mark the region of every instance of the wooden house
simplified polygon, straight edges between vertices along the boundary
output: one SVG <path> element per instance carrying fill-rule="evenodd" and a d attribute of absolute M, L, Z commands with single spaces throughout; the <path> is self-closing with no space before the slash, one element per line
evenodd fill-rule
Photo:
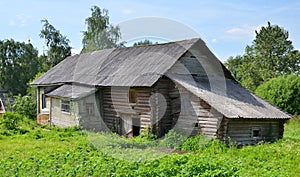
<path fill-rule="evenodd" d="M 160 44 L 114 49 L 107 49 L 68 57 L 32 83 L 37 89 L 38 114 L 37 119 L 39 124 L 46 123 L 64 127 L 78 125 L 85 129 L 100 131 L 110 130 L 129 137 L 138 135 L 147 128 L 161 137 L 171 129 L 177 129 L 192 134 L 202 133 L 207 136 L 214 137 L 226 141 L 230 139 L 241 144 L 251 144 L 264 140 L 275 140 L 283 136 L 284 122 L 291 117 L 280 110 L 241 86 L 224 66 L 208 48 L 202 40 L 200 38 Z"/>

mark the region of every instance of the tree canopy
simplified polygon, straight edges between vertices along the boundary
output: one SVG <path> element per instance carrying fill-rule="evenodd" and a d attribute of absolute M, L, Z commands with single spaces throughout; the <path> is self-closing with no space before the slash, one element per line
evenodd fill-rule
<path fill-rule="evenodd" d="M 140 41 L 134 43 L 133 46 L 137 46 L 148 45 L 154 44 L 153 42 L 147 39 Z M 157 43 L 158 42 L 155 43 L 156 45 Z"/>
<path fill-rule="evenodd" d="M 283 74 L 300 73 L 300 54 L 298 50 L 294 50 L 294 48 L 291 41 L 288 39 L 289 35 L 287 31 L 277 25 L 272 25 L 269 21 L 266 27 L 262 27 L 259 31 L 255 31 L 256 37 L 250 46 L 246 46 L 245 50 L 245 54 L 241 56 L 231 57 L 225 62 L 225 66 L 232 72 L 234 77 L 244 86 L 249 89 L 253 91 L 261 84 L 266 81 Z"/>
<path fill-rule="evenodd" d="M 46 60 L 45 63 L 48 67 L 44 70 L 47 70 L 52 67 L 54 66 L 63 60 L 67 57 L 71 55 L 71 49 L 70 44 L 69 46 L 70 41 L 67 37 L 61 34 L 59 30 L 55 29 L 56 28 L 47 21 L 49 20 L 42 20 L 43 25 L 42 29 L 40 33 L 40 37 L 44 39 L 47 47 L 47 51 L 46 56 L 41 56 L 40 60 Z"/>
<path fill-rule="evenodd" d="M 28 81 L 34 77 L 38 72 L 38 51 L 29 43 L 17 42 L 12 39 L 8 40 L 0 41 L 0 87 L 5 89 L 11 93 L 15 95 L 20 94 L 24 95 L 26 93 L 27 85 Z"/>
<path fill-rule="evenodd" d="M 275 105 L 291 114 L 300 114 L 300 76 L 299 76 L 295 74 L 290 74 L 292 75 L 283 75 L 276 78 L 274 78 L 258 86 L 255 92 L 261 97 L 266 99 Z"/>
<path fill-rule="evenodd" d="M 119 27 L 111 25 L 109 22 L 108 10 L 106 9 L 101 10 L 100 8 L 96 6 L 92 6 L 91 10 L 92 12 L 91 17 L 88 17 L 85 21 L 88 30 L 83 32 L 83 41 L 82 39 L 83 48 L 81 52 L 84 53 L 102 49 L 113 48 L 119 47 L 117 43 L 121 37 L 121 35 Z"/>

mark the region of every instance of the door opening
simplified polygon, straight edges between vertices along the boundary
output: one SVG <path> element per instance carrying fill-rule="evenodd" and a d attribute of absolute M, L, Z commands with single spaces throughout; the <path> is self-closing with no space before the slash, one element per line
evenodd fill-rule
<path fill-rule="evenodd" d="M 133 136 L 138 136 L 140 133 L 140 118 L 133 118 L 132 120 L 132 124 Z"/>

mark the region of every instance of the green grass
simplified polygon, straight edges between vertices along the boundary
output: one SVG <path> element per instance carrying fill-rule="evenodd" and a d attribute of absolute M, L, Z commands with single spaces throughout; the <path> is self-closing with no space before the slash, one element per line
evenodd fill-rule
<path fill-rule="evenodd" d="M 244 147 L 239 149 L 233 146 L 228 147 L 216 140 L 205 139 L 201 136 L 190 138 L 183 144 L 176 147 L 187 152 L 183 154 L 171 153 L 173 154 L 166 154 L 156 149 L 164 147 L 169 142 L 152 141 L 149 139 L 140 137 L 128 140 L 113 135 L 99 134 L 87 134 L 74 128 L 64 129 L 49 127 L 31 127 L 28 132 L 18 133 L 0 130 L 0 176 L 298 176 L 300 173 L 300 117 L 292 119 L 289 123 L 285 125 L 285 131 L 284 138 L 273 143 L 262 143 L 257 145 Z"/>

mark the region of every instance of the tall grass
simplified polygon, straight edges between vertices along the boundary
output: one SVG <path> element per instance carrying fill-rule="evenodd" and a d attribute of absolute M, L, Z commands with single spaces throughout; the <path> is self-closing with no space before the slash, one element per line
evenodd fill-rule
<path fill-rule="evenodd" d="M 44 127 L 31 126 L 25 134 L 16 133 L 8 136 L 4 134 L 0 135 L 0 176 L 298 176 L 300 173 L 300 117 L 290 120 L 285 126 L 284 138 L 273 143 L 262 143 L 257 145 L 238 148 L 233 146 L 229 147 L 216 140 L 208 139 L 200 135 L 186 139 L 183 144 L 169 144 L 173 141 L 168 141 L 175 137 L 180 138 L 173 132 L 169 134 L 165 140 L 153 142 L 152 135 L 143 136 L 131 139 L 127 139 L 112 135 L 101 134 L 93 137 L 102 138 L 106 142 L 115 142 L 101 150 L 97 145 L 91 143 L 92 136 L 87 136 L 86 132 L 81 131 L 76 127 L 65 129 L 55 127 L 43 126 Z M 176 148 L 185 152 L 184 154 L 173 153 L 169 154 L 159 151 L 152 151 L 147 149 L 148 146 L 154 148 Z M 158 158 L 153 158 L 158 154 L 164 154 Z M 132 156 L 132 158 L 125 158 L 125 156 Z M 101 140 L 96 142 L 101 144 Z"/>

